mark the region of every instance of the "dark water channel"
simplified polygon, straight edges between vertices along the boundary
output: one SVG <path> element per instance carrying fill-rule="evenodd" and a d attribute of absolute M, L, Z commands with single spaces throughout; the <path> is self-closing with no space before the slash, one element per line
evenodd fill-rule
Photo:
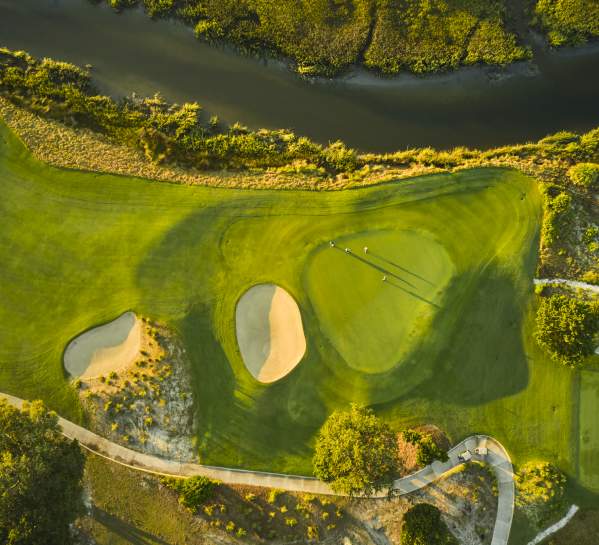
<path fill-rule="evenodd" d="M 551 53 L 541 51 L 533 65 L 521 64 L 510 68 L 499 78 L 494 70 L 474 68 L 452 74 L 422 78 L 407 75 L 385 80 L 358 69 L 338 80 L 305 81 L 290 72 L 282 62 L 245 57 L 232 51 L 199 43 L 189 28 L 169 21 L 152 21 L 139 10 L 130 10 L 118 16 L 104 4 L 94 5 L 85 0 L 0 0 L 0 46 L 26 50 L 37 56 L 47 56 L 80 64 L 93 64 L 93 77 L 102 91 L 117 96 L 130 93 L 151 94 L 158 91 L 170 101 L 196 100 L 210 112 L 229 122 L 239 121 L 251 127 L 288 128 L 322 142 L 339 139 L 364 151 L 389 151 L 414 146 L 452 147 L 458 145 L 485 147 L 534 139 L 562 129 L 581 131 L 599 125 L 599 45 Z"/>

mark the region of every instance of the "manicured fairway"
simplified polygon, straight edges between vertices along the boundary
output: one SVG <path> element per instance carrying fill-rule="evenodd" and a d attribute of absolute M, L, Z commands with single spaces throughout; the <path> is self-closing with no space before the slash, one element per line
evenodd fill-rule
<path fill-rule="evenodd" d="M 583 371 L 581 377 L 579 420 L 580 432 L 580 480 L 583 485 L 594 491 L 599 492 L 599 425 L 598 421 L 599 413 L 599 371 Z"/>
<path fill-rule="evenodd" d="M 418 178 L 370 188 L 340 192 L 244 191 L 202 188 L 56 169 L 34 161 L 13 135 L 1 125 L 0 129 L 0 389 L 24 397 L 41 397 L 66 416 L 81 417 L 76 395 L 65 378 L 60 357 L 69 340 L 92 326 L 112 320 L 127 310 L 161 320 L 180 333 L 192 360 L 197 413 L 198 447 L 203 463 L 309 474 L 313 436 L 331 410 L 354 401 L 370 404 L 395 427 L 432 422 L 448 430 L 454 441 L 474 432 L 490 433 L 508 447 L 516 462 L 533 457 L 550 458 L 575 475 L 577 438 L 571 431 L 576 394 L 572 373 L 546 360 L 531 341 L 530 314 L 541 202 L 534 182 L 519 173 L 496 168 Z M 258 383 L 247 370 L 237 348 L 234 316 L 237 301 L 249 287 L 259 283 L 275 283 L 289 292 L 299 304 L 307 342 L 306 356 L 290 374 L 269 386 Z M 366 244 L 379 269 L 328 250 L 331 238 L 360 250 Z M 411 283 L 414 296 L 381 282 L 386 270 Z M 351 330 L 341 321 L 347 315 L 354 321 Z"/>

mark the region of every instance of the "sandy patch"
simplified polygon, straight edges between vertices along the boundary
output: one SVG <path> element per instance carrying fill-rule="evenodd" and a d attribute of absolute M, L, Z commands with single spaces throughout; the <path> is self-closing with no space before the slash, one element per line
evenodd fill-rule
<path fill-rule="evenodd" d="M 87 379 L 109 374 L 112 371 L 118 371 L 132 364 L 134 360 L 138 357 L 141 345 L 141 329 L 140 322 L 133 312 L 127 312 L 107 324 L 94 328 L 82 334 L 69 343 L 64 355 L 64 367 L 71 376 Z"/>
<path fill-rule="evenodd" d="M 236 309 L 236 329 L 239 348 L 246 367 L 257 380 L 264 383 L 271 383 L 287 375 L 300 361 L 305 353 L 306 344 L 300 312 L 296 301 L 283 289 L 273 284 L 262 284 L 250 288 L 239 300 Z"/>

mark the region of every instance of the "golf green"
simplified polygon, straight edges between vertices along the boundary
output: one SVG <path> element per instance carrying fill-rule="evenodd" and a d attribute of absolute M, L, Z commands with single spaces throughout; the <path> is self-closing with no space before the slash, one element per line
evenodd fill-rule
<path fill-rule="evenodd" d="M 317 250 L 309 265 L 306 286 L 322 329 L 348 365 L 354 369 L 368 373 L 387 371 L 404 360 L 429 330 L 437 310 L 441 308 L 445 288 L 454 273 L 454 267 L 443 247 L 431 236 L 424 232 L 398 230 L 361 233 L 340 239 Z"/>
<path fill-rule="evenodd" d="M 570 473 L 576 473 L 578 437 L 571 430 L 575 382 L 572 373 L 547 360 L 531 339 L 532 279 L 536 265 L 541 204 L 535 182 L 518 172 L 502 169 L 481 169 L 415 178 L 367 188 L 333 192 L 231 190 L 179 185 L 111 175 L 57 169 L 34 160 L 13 133 L 0 124 L 0 390 L 27 398 L 41 398 L 68 418 L 83 419 L 77 396 L 62 367 L 62 354 L 69 341 L 87 329 L 111 320 L 128 310 L 164 322 L 179 334 L 190 356 L 197 417 L 197 446 L 202 463 L 305 474 L 311 472 L 312 445 L 316 432 L 330 412 L 353 401 L 372 406 L 396 428 L 430 422 L 447 430 L 454 441 L 474 432 L 491 434 L 504 443 L 517 461 L 535 457 L 554 460 Z M 287 376 L 271 384 L 260 384 L 246 369 L 238 349 L 234 320 L 237 301 L 251 286 L 268 282 L 283 287 L 299 304 L 307 343 L 304 359 Z M 328 246 L 330 240 L 352 248 L 368 265 Z"/>

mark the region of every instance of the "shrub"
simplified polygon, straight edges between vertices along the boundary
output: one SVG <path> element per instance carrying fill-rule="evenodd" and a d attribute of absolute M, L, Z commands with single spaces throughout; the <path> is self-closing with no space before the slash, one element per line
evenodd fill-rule
<path fill-rule="evenodd" d="M 516 473 L 515 478 L 517 494 L 516 501 L 517 505 L 524 506 L 535 504 L 541 504 L 545 505 L 558 502 L 562 499 L 565 489 L 566 478 L 558 468 L 547 462 L 530 462 L 526 464 Z"/>
<path fill-rule="evenodd" d="M 446 450 L 440 448 L 430 435 L 421 433 L 417 431 L 408 429 L 403 431 L 402 434 L 403 440 L 417 447 L 416 460 L 417 464 L 423 466 L 430 465 L 433 461 L 438 460 L 445 462 L 448 460 L 448 454 Z"/>
<path fill-rule="evenodd" d="M 576 185 L 586 190 L 590 190 L 596 187 L 599 180 L 599 164 L 595 163 L 578 163 L 570 168 L 568 171 L 568 175 L 571 181 Z"/>
<path fill-rule="evenodd" d="M 432 505 L 424 503 L 420 503 L 411 508 L 404 516 L 401 534 L 401 545 L 458 545 L 456 538 L 452 535 L 443 521 L 439 510 Z"/>
<path fill-rule="evenodd" d="M 565 295 L 553 295 L 542 299 L 537 311 L 535 336 L 540 345 L 547 350 L 553 359 L 565 365 L 574 367 L 580 365 L 585 358 L 592 353 L 594 348 L 593 337 L 599 325 L 596 306 Z"/>
<path fill-rule="evenodd" d="M 267 502 L 271 504 L 275 504 L 279 496 L 283 494 L 283 491 L 275 488 L 270 490 L 268 495 Z"/>
<path fill-rule="evenodd" d="M 214 490 L 218 482 L 202 476 L 196 476 L 188 478 L 171 478 L 165 477 L 161 479 L 162 484 L 175 491 L 179 494 L 179 503 L 191 511 L 195 511 L 206 501 L 213 496 Z"/>
<path fill-rule="evenodd" d="M 314 473 L 322 481 L 330 483 L 333 490 L 351 495 L 360 494 L 368 495 L 389 485 L 397 474 L 397 463 L 395 437 L 389 426 L 377 418 L 371 410 L 352 404 L 349 411 L 336 411 L 331 414 L 319 432 L 316 442 L 315 451 L 313 459 Z"/>

